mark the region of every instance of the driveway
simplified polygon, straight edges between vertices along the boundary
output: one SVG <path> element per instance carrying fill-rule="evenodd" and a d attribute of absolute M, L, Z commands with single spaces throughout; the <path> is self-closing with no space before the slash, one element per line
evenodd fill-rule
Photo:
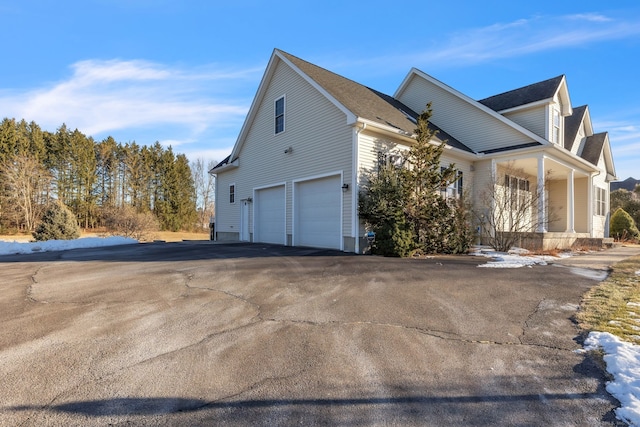
<path fill-rule="evenodd" d="M 510 270 L 476 268 L 485 258 L 450 255 L 425 259 L 398 259 L 347 255 L 335 252 L 262 245 L 189 242 L 168 244 L 158 243 L 0 258 L 0 425 L 200 425 L 483 426 L 586 426 L 617 425 L 612 411 L 617 403 L 605 391 L 601 369 L 579 352 L 578 331 L 571 320 L 585 291 L 598 282 L 573 268 L 549 265 Z"/>

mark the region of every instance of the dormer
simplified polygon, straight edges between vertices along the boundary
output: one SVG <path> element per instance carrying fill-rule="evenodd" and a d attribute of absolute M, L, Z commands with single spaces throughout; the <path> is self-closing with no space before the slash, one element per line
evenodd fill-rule
<path fill-rule="evenodd" d="M 549 141 L 560 145 L 564 145 L 564 117 L 572 115 L 572 109 L 565 77 L 561 75 L 553 78 L 516 89 L 481 100 L 479 102 Z"/>
<path fill-rule="evenodd" d="M 571 116 L 573 113 L 565 78 L 563 75 L 559 83 L 551 101 L 547 107 L 547 113 L 548 123 L 546 127 L 547 132 L 546 139 L 553 143 L 561 146 L 565 145 L 564 137 L 565 131 L 565 117 Z"/>

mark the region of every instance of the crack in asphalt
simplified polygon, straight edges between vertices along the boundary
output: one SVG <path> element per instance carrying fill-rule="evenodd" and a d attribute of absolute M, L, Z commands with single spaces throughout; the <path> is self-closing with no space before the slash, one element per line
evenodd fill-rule
<path fill-rule="evenodd" d="M 525 344 L 523 340 L 529 327 L 529 321 L 538 313 L 540 309 L 542 304 L 546 301 L 546 298 L 542 298 L 538 303 L 532 312 L 528 315 L 523 324 L 522 329 L 522 333 L 519 338 L 520 344 Z"/>
<path fill-rule="evenodd" d="M 347 326 L 358 325 L 365 325 L 387 327 L 402 329 L 415 332 L 432 337 L 444 340 L 464 343 L 488 345 L 511 346 L 533 347 L 565 351 L 572 351 L 572 350 L 560 347 L 534 343 L 530 343 L 503 341 L 486 340 L 465 338 L 457 334 L 451 332 L 427 329 L 413 326 L 409 326 L 398 324 L 367 321 L 333 321 L 319 322 L 307 320 L 278 319 L 272 318 L 264 318 L 260 320 L 278 323 L 283 323 L 304 324 L 312 326 L 341 325 Z"/>

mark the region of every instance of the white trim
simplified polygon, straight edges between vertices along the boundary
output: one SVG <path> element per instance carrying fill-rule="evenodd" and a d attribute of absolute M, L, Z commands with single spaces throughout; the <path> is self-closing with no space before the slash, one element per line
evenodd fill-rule
<path fill-rule="evenodd" d="M 286 227 L 287 223 L 286 215 L 287 199 L 287 183 L 285 182 L 278 183 L 256 187 L 253 188 L 252 193 L 252 197 L 254 201 L 252 204 L 252 217 L 253 221 L 251 221 L 249 228 L 250 233 L 253 233 L 253 240 L 256 241 L 256 237 L 260 235 L 256 235 L 255 228 L 256 212 L 255 214 L 256 202 L 255 204 L 256 196 L 256 192 L 261 190 L 279 187 L 284 187 L 284 197 L 283 214 L 284 226 L 283 245 L 287 244 L 287 231 Z"/>
<path fill-rule="evenodd" d="M 274 136 L 277 136 L 286 133 L 286 116 L 287 108 L 286 93 L 274 99 L 273 104 L 273 110 L 274 114 L 273 119 L 273 126 Z M 283 111 L 282 115 L 283 119 L 282 127 L 282 131 L 276 133 L 276 121 L 277 117 L 276 110 L 276 104 L 281 98 L 283 101 Z"/>
<path fill-rule="evenodd" d="M 233 182 L 228 184 L 228 203 L 231 205 L 237 204 L 236 203 L 237 187 L 235 182 Z M 233 202 L 229 199 L 231 199 L 231 187 L 233 187 Z"/>
<path fill-rule="evenodd" d="M 296 231 L 296 217 L 295 213 L 296 209 L 296 184 L 303 183 L 309 181 L 338 176 L 340 177 L 340 182 L 344 184 L 344 175 L 343 170 L 336 171 L 312 176 L 292 180 L 292 224 L 292 246 L 297 246 Z M 339 231 L 339 250 L 344 251 L 344 228 L 343 224 L 344 216 L 344 196 L 340 197 L 340 208 Z M 339 187 L 338 190 L 342 195 L 342 191 Z"/>

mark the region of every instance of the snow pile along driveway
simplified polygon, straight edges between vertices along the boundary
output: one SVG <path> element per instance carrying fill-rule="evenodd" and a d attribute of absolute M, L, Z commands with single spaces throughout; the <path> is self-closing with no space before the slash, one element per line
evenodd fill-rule
<path fill-rule="evenodd" d="M 10 242 L 0 241 L 0 255 L 23 254 L 27 254 L 40 252 L 59 251 L 74 249 L 95 248 L 100 247 L 139 243 L 134 239 L 116 236 L 103 238 L 97 237 L 89 237 L 71 240 L 53 240 L 38 242 L 20 242 L 16 241 Z"/>
<path fill-rule="evenodd" d="M 621 402 L 621 407 L 615 410 L 617 417 L 633 426 L 640 426 L 640 346 L 626 342 L 607 332 L 591 332 L 585 342 L 585 350 L 594 350 L 601 349 L 605 352 L 604 361 L 606 362 L 607 370 L 613 376 L 613 380 L 609 382 L 606 387 L 608 392 Z"/>

